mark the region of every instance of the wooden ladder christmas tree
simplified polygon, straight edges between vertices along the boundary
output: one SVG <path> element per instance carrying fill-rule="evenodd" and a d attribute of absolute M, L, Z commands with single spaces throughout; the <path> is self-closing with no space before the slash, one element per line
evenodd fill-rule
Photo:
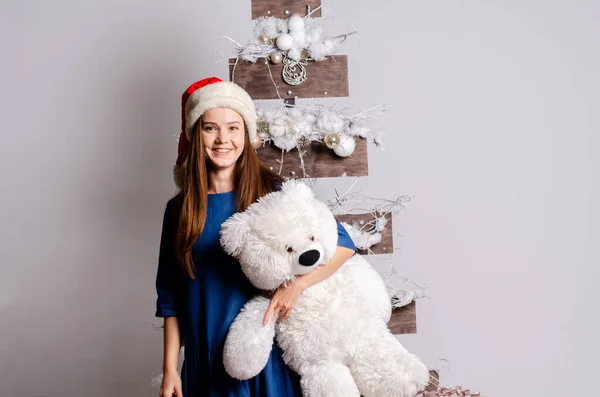
<path fill-rule="evenodd" d="M 288 107 L 294 107 L 296 98 L 329 98 L 349 96 L 348 70 L 348 57 L 344 55 L 327 56 L 318 61 L 311 59 L 305 48 L 303 56 L 298 62 L 285 57 L 285 52 L 290 49 L 288 43 L 281 43 L 281 39 L 276 41 L 266 33 L 258 37 L 258 43 L 270 48 L 263 50 L 264 57 L 256 57 L 256 62 L 248 62 L 241 57 L 229 59 L 229 79 L 243 87 L 254 100 L 282 100 Z M 349 156 L 341 157 L 328 146 L 326 138 L 323 142 L 307 139 L 301 135 L 295 149 L 285 152 L 271 141 L 257 148 L 257 152 L 262 161 L 284 177 L 295 178 L 326 178 L 346 176 L 368 177 L 368 163 L 367 138 L 355 138 L 354 149 Z M 310 17 L 321 17 L 320 0 L 303 2 L 280 0 L 252 0 L 252 19 L 270 17 L 277 19 L 297 18 L 311 12 Z M 389 326 L 390 330 L 396 334 L 416 333 L 416 305 L 414 301 L 409 304 L 394 310 Z M 392 254 L 394 249 L 392 225 L 391 221 L 382 230 L 380 242 L 360 254 Z M 364 224 L 373 220 L 373 213 L 363 214 L 343 214 L 335 216 L 339 221 L 351 224 Z M 268 134 L 268 124 L 259 120 L 259 130 L 263 128 L 263 134 Z M 392 214 L 381 214 L 390 220 Z M 290 36 L 294 35 L 293 27 L 290 26 Z M 261 54 L 259 46 L 255 54 Z M 333 138 L 336 132 L 332 131 Z"/>

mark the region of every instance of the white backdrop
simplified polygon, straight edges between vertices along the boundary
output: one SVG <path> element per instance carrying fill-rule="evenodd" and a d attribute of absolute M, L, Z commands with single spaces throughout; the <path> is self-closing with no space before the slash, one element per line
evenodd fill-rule
<path fill-rule="evenodd" d="M 413 202 L 394 222 L 400 252 L 393 255 L 401 274 L 428 288 L 429 297 L 418 305 L 418 334 L 400 337 L 407 347 L 441 372 L 443 383 L 482 390 L 486 396 L 561 397 L 588 391 L 598 370 L 598 299 L 598 210 L 599 138 L 600 3 L 593 1 L 373 1 L 328 1 L 326 32 L 332 35 L 357 30 L 339 50 L 349 56 L 350 98 L 330 101 L 357 110 L 390 101 L 395 106 L 387 115 L 386 151 L 370 146 L 370 177 L 362 178 L 357 187 L 368 193 L 390 198 L 409 193 Z M 1 1 L 0 24 L 1 139 L 0 362 L 0 395 L 4 397 L 62 396 L 154 396 L 149 377 L 161 371 L 161 334 L 153 330 L 154 281 L 163 206 L 175 190 L 171 178 L 179 126 L 181 92 L 193 81 L 211 75 L 227 79 L 227 65 L 216 50 L 231 50 L 231 42 L 216 37 L 228 35 L 244 42 L 251 35 L 250 0 L 223 0 L 208 8 L 203 1 Z M 324 200 L 354 180 L 327 180 L 316 185 Z"/>

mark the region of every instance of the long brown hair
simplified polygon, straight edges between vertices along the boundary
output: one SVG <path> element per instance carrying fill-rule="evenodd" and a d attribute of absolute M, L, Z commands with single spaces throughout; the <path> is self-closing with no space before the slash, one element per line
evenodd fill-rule
<path fill-rule="evenodd" d="M 194 278 L 194 266 L 192 254 L 192 249 L 197 239 L 201 235 L 206 221 L 209 183 L 208 172 L 211 166 L 205 152 L 201 130 L 202 124 L 200 119 L 194 127 L 192 136 L 181 190 L 176 197 L 175 201 L 180 210 L 177 232 L 175 239 L 175 249 L 177 261 L 191 278 Z M 234 173 L 234 184 L 236 192 L 236 211 L 243 211 L 259 198 L 272 191 L 283 182 L 283 178 L 266 167 L 260 160 L 251 145 L 245 125 L 245 139 L 244 148 L 236 163 Z"/>

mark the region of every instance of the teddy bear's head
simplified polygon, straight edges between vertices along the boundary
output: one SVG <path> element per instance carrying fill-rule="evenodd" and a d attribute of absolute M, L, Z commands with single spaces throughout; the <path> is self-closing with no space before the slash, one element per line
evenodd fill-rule
<path fill-rule="evenodd" d="M 265 195 L 243 212 L 237 213 L 223 223 L 221 231 L 221 244 L 227 253 L 238 259 L 245 274 L 253 285 L 260 289 L 267 290 L 275 289 L 285 282 L 293 280 L 296 275 L 307 274 L 320 265 L 327 263 L 333 257 L 337 244 L 337 223 L 329 208 L 322 202 L 316 199 L 312 190 L 302 182 L 291 180 L 283 184 L 281 190 Z"/>

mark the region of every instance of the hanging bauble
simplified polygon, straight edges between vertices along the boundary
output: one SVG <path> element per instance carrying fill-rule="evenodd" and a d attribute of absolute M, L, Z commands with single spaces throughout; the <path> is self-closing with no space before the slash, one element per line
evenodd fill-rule
<path fill-rule="evenodd" d="M 275 64 L 279 64 L 283 61 L 283 57 L 281 53 L 277 52 L 273 53 L 272 52 L 269 56 L 271 63 Z"/>
<path fill-rule="evenodd" d="M 304 29 L 305 23 L 304 25 L 304 20 L 300 15 L 296 14 L 294 14 L 294 15 L 288 18 L 288 28 L 290 32 L 303 31 Z"/>
<path fill-rule="evenodd" d="M 286 57 L 283 61 L 284 65 L 285 65 L 282 71 L 282 78 L 287 84 L 295 86 L 300 84 L 307 80 L 307 74 L 306 70 L 304 66 L 308 63 L 303 60 L 297 62 L 293 60 Z"/>
<path fill-rule="evenodd" d="M 261 147 L 262 143 L 262 139 L 258 135 L 251 139 L 250 142 L 251 146 L 255 149 L 257 149 Z"/>
<path fill-rule="evenodd" d="M 326 135 L 324 139 L 324 142 L 326 146 L 330 149 L 334 149 L 339 145 L 340 141 L 341 133 L 331 133 L 327 135 Z"/>
<path fill-rule="evenodd" d="M 261 45 L 269 45 L 271 42 L 271 38 L 268 36 L 263 34 L 259 36 L 258 40 Z"/>
<path fill-rule="evenodd" d="M 338 146 L 333 149 L 336 154 L 341 157 L 348 157 L 354 152 L 356 143 L 354 138 L 351 135 L 341 134 Z"/>
<path fill-rule="evenodd" d="M 292 36 L 286 33 L 279 35 L 276 40 L 276 44 L 279 49 L 283 51 L 287 51 L 292 48 L 293 44 L 293 40 Z"/>

